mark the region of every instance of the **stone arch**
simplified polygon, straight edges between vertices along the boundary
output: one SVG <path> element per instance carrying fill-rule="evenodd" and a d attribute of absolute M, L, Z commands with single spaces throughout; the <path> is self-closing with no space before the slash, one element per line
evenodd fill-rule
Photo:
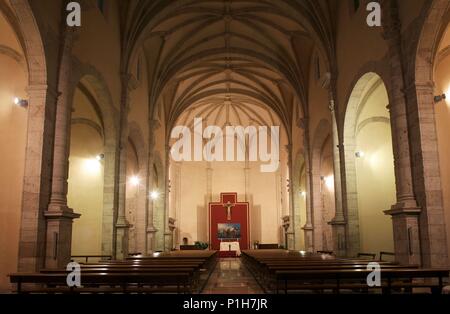
<path fill-rule="evenodd" d="M 71 86 L 68 93 L 69 99 L 72 103 L 75 91 L 80 81 L 90 86 L 94 94 L 102 124 L 104 145 L 104 153 L 105 157 L 104 162 L 104 187 L 102 227 L 102 255 L 113 255 L 114 249 L 114 238 L 115 233 L 114 222 L 117 212 L 117 193 L 118 184 L 117 180 L 118 156 L 118 112 L 114 105 L 110 91 L 101 73 L 92 65 L 83 63 L 74 58 L 73 72 Z"/>
<path fill-rule="evenodd" d="M 445 244 L 448 240 L 445 230 L 444 197 L 438 141 L 438 133 L 434 97 L 436 93 L 434 80 L 436 59 L 439 46 L 442 38 L 450 21 L 450 2 L 443 0 L 428 1 L 424 6 L 420 20 L 415 30 L 412 48 L 414 52 L 408 65 L 408 81 L 406 91 L 409 104 L 409 111 L 411 130 L 411 136 L 412 171 L 415 184 L 414 189 L 418 205 L 423 209 L 419 221 L 420 227 L 421 257 L 423 266 L 448 266 L 448 252 Z"/>
<path fill-rule="evenodd" d="M 319 123 L 314 133 L 311 154 L 311 186 L 310 190 L 311 198 L 311 211 L 312 216 L 311 218 L 314 230 L 313 231 L 313 240 L 314 250 L 322 250 L 324 237 L 323 236 L 324 227 L 322 222 L 323 218 L 322 207 L 323 207 L 321 185 L 321 161 L 322 153 L 325 143 L 330 140 L 331 132 L 331 124 L 328 120 L 322 119 Z"/>
<path fill-rule="evenodd" d="M 377 61 L 370 61 L 361 66 L 357 72 L 348 86 L 345 92 L 345 101 L 343 104 L 343 112 L 340 116 L 340 121 L 337 121 L 338 125 L 343 127 L 338 127 L 339 134 L 342 138 L 345 142 L 344 129 L 345 123 L 348 110 L 348 106 L 350 102 L 351 97 L 355 87 L 359 82 L 361 78 L 367 74 L 372 73 L 379 76 L 384 83 L 387 89 L 389 96 L 390 94 L 390 74 L 388 64 L 386 60 L 383 60 L 383 62 Z M 388 97 L 391 98 L 391 96 Z"/>
<path fill-rule="evenodd" d="M 347 230 L 347 254 L 352 257 L 359 252 L 361 245 L 361 221 L 358 195 L 356 154 L 357 146 L 357 135 L 361 132 L 363 128 L 373 123 L 381 123 L 386 124 L 390 127 L 391 120 L 388 117 L 374 116 L 367 118 L 358 124 L 358 118 L 366 105 L 368 100 L 376 90 L 382 86 L 385 90 L 389 100 L 389 92 L 382 77 L 378 74 L 379 72 L 369 71 L 356 78 L 356 82 L 348 98 L 344 119 L 343 130 L 344 156 L 346 192 L 345 198 L 346 202 Z M 380 210 L 386 210 L 389 208 L 381 208 Z"/>
<path fill-rule="evenodd" d="M 18 271 L 36 271 L 43 267 L 45 262 L 45 232 L 46 222 L 43 214 L 50 198 L 50 189 L 40 187 L 51 185 L 52 159 L 54 130 L 53 126 L 54 120 L 54 111 L 57 94 L 55 80 L 50 80 L 49 67 L 46 57 L 46 50 L 44 44 L 44 39 L 30 4 L 28 0 L 10 0 L 10 6 L 3 1 L 0 2 L 0 10 L 15 32 L 22 47 L 28 74 L 28 124 L 25 160 L 24 185 L 22 195 L 22 214 L 19 245 Z"/>

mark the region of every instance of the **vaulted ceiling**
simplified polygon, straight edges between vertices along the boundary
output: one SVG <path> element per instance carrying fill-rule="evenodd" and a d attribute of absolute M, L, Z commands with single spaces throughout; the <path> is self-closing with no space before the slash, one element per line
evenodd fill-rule
<path fill-rule="evenodd" d="M 166 120 L 169 127 L 175 123 L 181 114 L 190 107 L 211 106 L 211 110 L 221 107 L 225 104 L 245 108 L 250 104 L 270 107 L 278 116 L 282 124 L 289 130 L 291 125 L 295 106 L 301 106 L 300 114 L 304 114 L 307 96 L 312 55 L 319 54 L 327 66 L 333 58 L 333 17 L 334 1 L 320 0 L 184 0 L 169 1 L 163 0 L 141 1 L 123 1 L 123 21 L 124 57 L 129 66 L 137 56 L 138 51 L 144 50 L 148 65 L 150 106 L 154 107 L 161 102 L 165 105 Z"/>

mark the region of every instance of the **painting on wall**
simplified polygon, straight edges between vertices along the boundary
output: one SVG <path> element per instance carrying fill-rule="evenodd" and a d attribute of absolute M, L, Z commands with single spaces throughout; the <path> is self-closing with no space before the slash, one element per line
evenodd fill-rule
<path fill-rule="evenodd" d="M 240 239 L 241 237 L 241 227 L 240 223 L 220 223 L 218 224 L 218 228 L 217 235 L 218 239 Z"/>

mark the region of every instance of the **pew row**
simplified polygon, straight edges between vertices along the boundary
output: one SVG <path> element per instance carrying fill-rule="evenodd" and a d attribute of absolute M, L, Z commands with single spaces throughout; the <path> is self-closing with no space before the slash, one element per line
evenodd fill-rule
<path fill-rule="evenodd" d="M 81 287 L 68 287 L 67 278 L 70 272 L 64 269 L 43 269 L 38 273 L 21 273 L 9 275 L 11 283 L 16 284 L 16 293 L 41 293 L 62 294 L 66 293 L 75 294 L 98 293 L 198 293 L 202 291 L 217 262 L 217 252 L 213 251 L 203 252 L 190 251 L 190 254 L 178 254 L 174 252 L 157 256 L 131 258 L 124 261 L 105 260 L 98 263 L 80 264 L 81 270 Z"/>
<path fill-rule="evenodd" d="M 305 291 L 322 293 L 329 291 L 336 294 L 348 292 L 359 293 L 380 292 L 386 294 L 397 292 L 412 293 L 414 288 L 424 288 L 433 293 L 441 293 L 443 286 L 443 279 L 449 276 L 449 269 L 421 269 L 413 265 L 405 266 L 390 262 L 379 262 L 381 277 L 381 287 L 369 287 L 367 283 L 367 277 L 373 270 L 367 270 L 367 266 L 370 261 L 366 259 L 342 259 L 322 254 L 316 254 L 292 251 L 274 250 L 270 252 L 243 251 L 242 258 L 244 264 L 267 293 L 294 292 L 305 292 Z"/>

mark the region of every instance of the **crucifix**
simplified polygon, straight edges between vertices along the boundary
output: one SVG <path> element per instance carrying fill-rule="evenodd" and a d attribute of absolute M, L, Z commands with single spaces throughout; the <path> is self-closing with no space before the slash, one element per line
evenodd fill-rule
<path fill-rule="evenodd" d="M 223 204 L 224 208 L 225 206 L 227 210 L 227 220 L 229 220 L 230 222 L 231 218 L 231 208 L 235 206 L 236 205 L 232 204 L 229 200 L 226 204 Z"/>

